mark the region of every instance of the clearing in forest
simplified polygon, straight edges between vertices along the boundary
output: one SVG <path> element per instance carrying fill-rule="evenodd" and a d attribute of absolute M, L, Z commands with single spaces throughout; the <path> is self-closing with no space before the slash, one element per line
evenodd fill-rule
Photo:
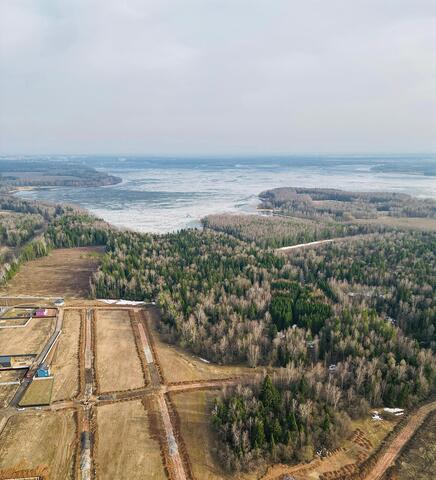
<path fill-rule="evenodd" d="M 65 310 L 64 315 L 62 331 L 60 336 L 51 361 L 51 368 L 54 379 L 54 383 L 52 399 L 53 401 L 70 399 L 78 393 L 79 385 L 79 346 L 81 322 L 81 310 Z"/>
<path fill-rule="evenodd" d="M 27 296 L 87 297 L 89 293 L 89 281 L 92 274 L 98 267 L 100 256 L 103 251 L 103 247 L 83 247 L 79 248 L 57 249 L 50 252 L 48 256 L 30 261 L 22 265 L 18 273 L 0 291 L 1 295 L 18 296 L 22 295 Z"/>
<path fill-rule="evenodd" d="M 128 310 L 113 310 L 103 310 L 95 311 L 96 339 L 96 355 L 97 375 L 100 392 L 108 392 L 134 389 L 144 387 L 144 379 L 139 356 L 137 352 L 135 340 Z"/>
<path fill-rule="evenodd" d="M 14 472 L 22 470 L 31 470 L 38 471 L 47 468 L 49 473 L 47 479 L 51 480 L 64 479 L 74 479 L 74 461 L 76 445 L 76 425 L 74 413 L 70 411 L 54 412 L 37 412 L 21 413 L 10 418 L 0 436 L 0 475 L 1 479 L 7 473 L 14 477 Z"/>
<path fill-rule="evenodd" d="M 158 441 L 152 438 L 149 429 L 149 424 L 146 411 L 140 400 L 123 402 L 97 407 L 97 421 L 98 437 L 96 462 L 99 480 L 108 480 L 118 478 L 133 480 L 145 479 L 162 480 L 166 478 L 160 455 L 160 450 Z"/>

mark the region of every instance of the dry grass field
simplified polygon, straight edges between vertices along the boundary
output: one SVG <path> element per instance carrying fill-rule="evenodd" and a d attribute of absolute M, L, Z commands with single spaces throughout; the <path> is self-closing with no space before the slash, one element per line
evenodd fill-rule
<path fill-rule="evenodd" d="M 53 388 L 54 378 L 42 378 L 40 379 L 34 379 L 26 390 L 24 395 L 19 404 L 22 407 L 28 406 L 45 405 L 49 405 L 51 401 Z"/>
<path fill-rule="evenodd" d="M 98 439 L 97 450 L 98 480 L 122 479 L 137 480 L 144 480 L 148 479 L 159 480 L 166 479 L 160 455 L 159 443 L 151 438 L 146 411 L 141 401 L 134 401 L 117 403 L 98 407 L 97 411 Z"/>
<path fill-rule="evenodd" d="M 54 413 L 34 412 L 12 416 L 8 421 L 0 437 L 0 475 L 6 472 L 10 473 L 12 478 L 14 470 L 37 469 L 47 467 L 49 480 L 74 479 L 73 471 L 76 443 L 76 428 L 74 414 L 70 411 L 63 411 Z"/>
<path fill-rule="evenodd" d="M 19 385 L 15 384 L 11 385 L 2 385 L 2 383 L 8 382 L 12 382 L 21 381 L 25 373 L 25 370 L 2 370 L 0 373 L 0 409 L 8 406 L 10 401 L 18 388 Z"/>
<path fill-rule="evenodd" d="M 79 346 L 80 334 L 81 314 L 81 310 L 66 310 L 64 313 L 62 332 L 60 336 L 51 361 L 51 368 L 54 379 L 54 383 L 52 401 L 70 399 L 78 393 L 79 385 L 78 383 L 79 379 L 78 375 L 79 367 Z"/>
<path fill-rule="evenodd" d="M 9 403 L 18 387 L 18 385 L 0 385 L 0 408 L 4 408 L 4 407 L 8 406 Z"/>
<path fill-rule="evenodd" d="M 103 252 L 102 247 L 81 247 L 83 248 L 60 249 L 54 250 L 47 256 L 25 263 L 20 270 L 6 286 L 0 290 L 1 295 L 55 296 L 68 297 L 87 297 L 89 290 L 89 279 L 98 266 L 100 254 Z"/>
<path fill-rule="evenodd" d="M 144 380 L 140 360 L 136 348 L 135 340 L 128 311 L 127 310 L 99 310 L 96 314 L 96 353 L 97 375 L 100 391 L 105 392 L 125 390 L 144 387 Z"/>
<path fill-rule="evenodd" d="M 33 318 L 25 327 L 21 328 L 0 329 L 0 354 L 26 354 L 39 353 L 54 330 L 55 322 L 55 318 Z"/>
<path fill-rule="evenodd" d="M 195 381 L 199 380 L 224 378 L 236 376 L 246 373 L 252 374 L 256 370 L 245 367 L 231 366 L 222 366 L 206 362 L 176 346 L 164 342 L 156 328 L 157 314 L 155 309 L 151 309 L 146 312 L 149 323 L 149 328 L 154 340 L 155 349 L 165 378 L 167 382 Z"/>

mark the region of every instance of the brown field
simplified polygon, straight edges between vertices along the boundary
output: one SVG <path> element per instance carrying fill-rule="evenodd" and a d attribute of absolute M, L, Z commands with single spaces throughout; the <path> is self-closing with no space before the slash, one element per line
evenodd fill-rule
<path fill-rule="evenodd" d="M 213 453 L 213 433 L 210 421 L 210 412 L 217 393 L 212 391 L 199 391 L 172 395 L 170 396 L 179 416 L 181 432 L 185 443 L 192 467 L 195 478 L 205 480 L 233 479 L 254 480 L 260 477 L 258 472 L 248 474 L 226 474 L 221 467 L 219 461 Z"/>
<path fill-rule="evenodd" d="M 6 407 L 9 403 L 18 387 L 18 385 L 0 385 L 0 408 Z M 0 372 L 0 382 L 20 381 L 23 377 L 25 372 L 24 370 L 4 370 Z"/>
<path fill-rule="evenodd" d="M 81 247 L 83 248 L 60 249 L 54 250 L 47 256 L 25 263 L 20 270 L 6 286 L 0 290 L 0 294 L 5 295 L 51 296 L 72 297 L 87 297 L 89 292 L 89 278 L 97 268 L 99 259 L 99 254 L 103 252 L 102 247 Z"/>
<path fill-rule="evenodd" d="M 79 379 L 78 375 L 79 367 L 79 351 L 80 325 L 81 315 L 80 310 L 65 310 L 64 315 L 62 331 L 55 349 L 51 363 L 51 368 L 54 379 L 54 383 L 52 401 L 70 399 L 78 393 L 79 385 L 78 383 Z"/>
<path fill-rule="evenodd" d="M 155 327 L 155 323 L 157 320 L 157 313 L 153 308 L 145 312 L 149 320 L 150 331 L 153 337 L 158 360 L 163 372 L 166 382 L 172 382 L 191 381 L 232 377 L 248 373 L 253 374 L 256 370 L 245 367 L 231 366 L 222 366 L 206 362 L 176 346 L 164 342 Z"/>
<path fill-rule="evenodd" d="M 76 445 L 76 428 L 74 414 L 70 411 L 52 413 L 36 412 L 15 415 L 9 419 L 0 437 L 0 474 L 7 472 L 13 477 L 14 470 L 37 469 L 46 466 L 49 472 L 48 479 L 52 480 L 67 479 L 74 479 L 73 471 Z"/>
<path fill-rule="evenodd" d="M 2 408 L 7 407 L 14 394 L 18 387 L 18 385 L 0 385 L 0 408 Z"/>
<path fill-rule="evenodd" d="M 0 329 L 0 354 L 22 354 L 39 353 L 54 330 L 55 322 L 55 318 L 34 318 L 23 328 Z"/>
<path fill-rule="evenodd" d="M 20 406 L 49 405 L 51 401 L 53 386 L 53 378 L 46 378 L 42 379 L 34 379 L 26 390 L 24 395 L 19 404 Z"/>
<path fill-rule="evenodd" d="M 105 392 L 126 390 L 144 387 L 144 380 L 140 360 L 136 348 L 135 340 L 128 311 L 124 310 L 101 310 L 96 313 L 96 355 L 97 375 L 100 391 Z"/>
<path fill-rule="evenodd" d="M 100 480 L 125 479 L 134 480 L 145 479 L 162 480 L 166 479 L 160 455 L 160 450 L 158 442 L 151 438 L 146 411 L 141 401 L 134 401 L 117 403 L 98 407 L 97 411 L 98 439 L 96 461 Z"/>

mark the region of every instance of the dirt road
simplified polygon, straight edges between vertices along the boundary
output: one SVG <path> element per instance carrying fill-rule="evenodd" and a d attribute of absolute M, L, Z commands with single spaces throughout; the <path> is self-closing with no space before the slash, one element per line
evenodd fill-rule
<path fill-rule="evenodd" d="M 399 431 L 387 449 L 377 461 L 374 466 L 365 478 L 365 480 L 380 480 L 386 471 L 395 461 L 401 452 L 402 449 L 412 437 L 422 424 L 429 413 L 436 409 L 436 401 L 435 401 L 421 407 L 417 412 L 410 417 L 405 427 Z"/>

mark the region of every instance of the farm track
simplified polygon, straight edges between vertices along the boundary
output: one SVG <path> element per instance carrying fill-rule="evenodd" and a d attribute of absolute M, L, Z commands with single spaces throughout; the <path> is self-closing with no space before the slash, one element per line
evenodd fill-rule
<path fill-rule="evenodd" d="M 383 476 L 388 468 L 393 464 L 398 457 L 405 446 L 411 439 L 418 429 L 423 423 L 429 414 L 436 409 L 436 401 L 421 406 L 415 413 L 410 416 L 406 424 L 392 440 L 389 446 L 385 449 L 384 453 L 380 456 L 371 470 L 364 478 L 364 480 L 380 480 Z"/>

